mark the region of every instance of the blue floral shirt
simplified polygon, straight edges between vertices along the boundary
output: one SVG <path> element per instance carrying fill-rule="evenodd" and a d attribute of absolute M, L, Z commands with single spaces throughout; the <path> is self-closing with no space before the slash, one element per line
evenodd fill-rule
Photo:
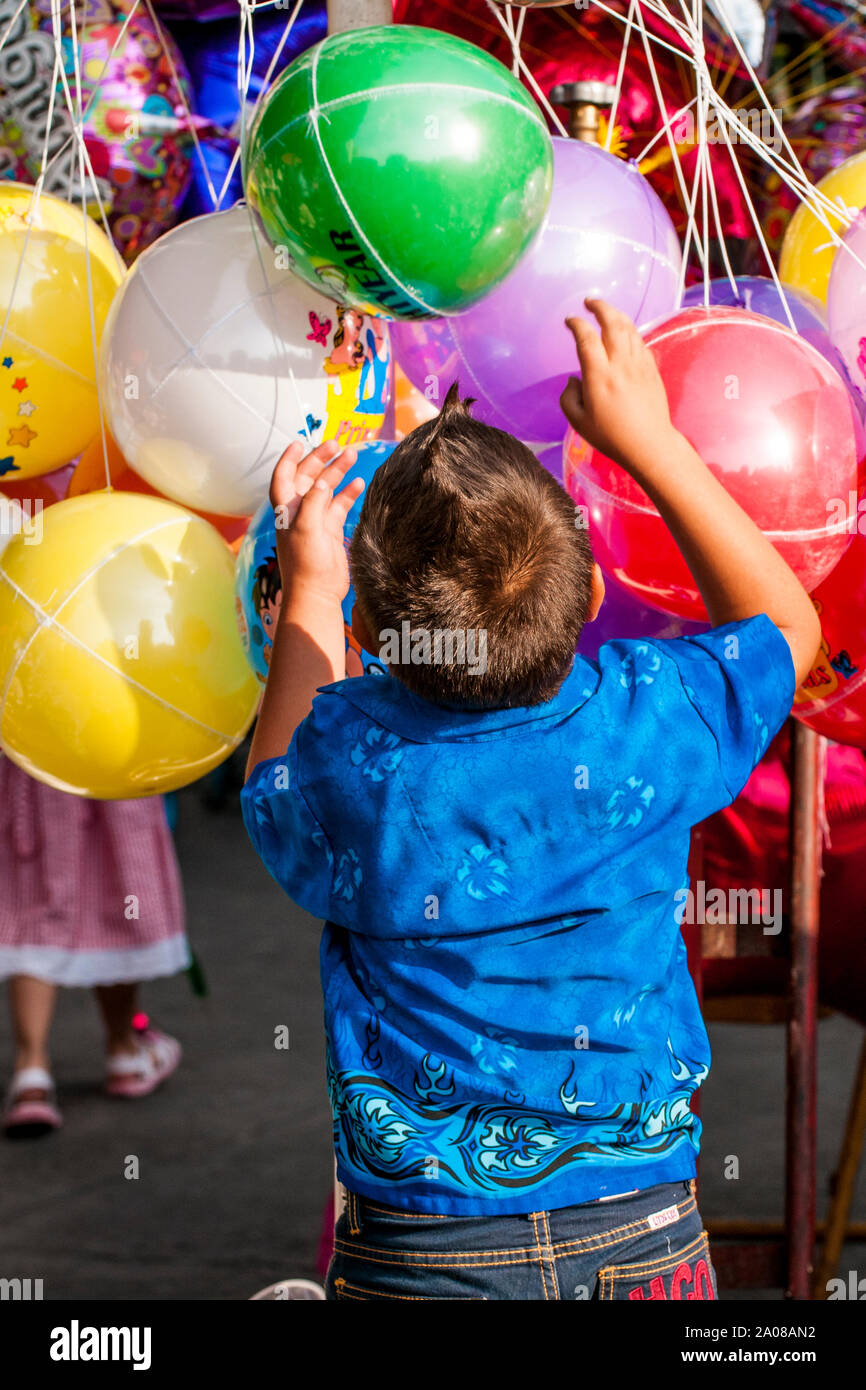
<path fill-rule="evenodd" d="M 688 970 L 681 930 L 690 827 L 735 798 L 791 708 L 795 679 L 789 647 L 764 615 L 683 639 L 612 641 L 591 662 L 579 655 L 556 697 L 542 706 L 479 712 L 434 705 L 415 696 L 393 675 L 349 679 L 322 689 L 284 757 L 261 762 L 242 791 L 243 813 L 252 842 L 274 878 L 297 903 L 326 921 L 321 952 L 329 1083 L 339 1177 L 354 1192 L 408 1209 L 454 1214 L 515 1213 L 569 1205 L 694 1175 L 700 1127 L 689 1100 L 709 1071 L 710 1049 Z"/>

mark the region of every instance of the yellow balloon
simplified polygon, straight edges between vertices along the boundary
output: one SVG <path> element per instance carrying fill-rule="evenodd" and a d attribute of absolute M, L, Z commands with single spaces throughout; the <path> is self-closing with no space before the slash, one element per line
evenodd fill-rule
<path fill-rule="evenodd" d="M 102 491 L 62 501 L 39 514 L 42 532 L 15 535 L 0 552 L 0 746 L 13 762 L 41 781 L 65 791 L 101 799 L 118 799 L 167 791 L 190 783 L 218 764 L 240 743 L 254 716 L 261 691 L 244 655 L 234 615 L 233 556 L 212 525 L 161 497 Z"/>
<path fill-rule="evenodd" d="M 47 472 L 66 464 L 87 445 L 99 429 L 94 338 L 97 350 L 108 308 L 123 275 L 123 265 L 108 238 L 88 216 L 86 225 L 83 211 L 45 192 L 34 204 L 32 187 L 14 183 L 0 183 L 0 325 L 6 321 L 0 353 L 0 476 L 23 478 Z"/>
<path fill-rule="evenodd" d="M 792 217 L 785 234 L 780 253 L 779 272 L 782 281 L 796 288 L 806 290 L 822 302 L 826 301 L 829 276 L 837 249 L 826 227 L 806 204 L 801 203 Z M 825 209 L 829 225 L 840 235 L 844 235 L 850 220 L 861 208 L 866 207 L 866 151 L 850 158 L 826 175 L 816 186 L 827 197 L 840 207 L 840 217 Z"/>

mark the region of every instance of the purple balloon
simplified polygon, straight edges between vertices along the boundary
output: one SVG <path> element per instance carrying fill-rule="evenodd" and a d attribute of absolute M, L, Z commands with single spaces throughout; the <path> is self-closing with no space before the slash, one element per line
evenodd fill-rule
<path fill-rule="evenodd" d="M 735 278 L 733 286 L 728 278 L 713 279 L 709 284 L 709 304 L 743 308 L 762 315 L 790 328 L 790 324 L 778 288 L 770 277 L 742 276 Z M 824 356 L 848 384 L 852 384 L 843 359 L 831 340 L 827 327 L 824 306 L 808 292 L 785 285 L 784 292 L 797 332 Z M 704 285 L 700 283 L 692 286 L 684 293 L 682 304 L 684 308 L 704 304 Z"/>
<path fill-rule="evenodd" d="M 564 487 L 563 458 L 563 443 L 559 442 L 537 450 L 536 455 L 538 460 L 560 485 Z"/>
<path fill-rule="evenodd" d="M 858 213 L 844 238 L 845 248 L 840 250 L 834 258 L 828 286 L 827 301 L 828 316 L 832 340 L 839 350 L 861 402 L 866 401 L 866 300 L 866 274 L 863 269 L 863 263 L 866 258 L 866 209 Z"/>
<path fill-rule="evenodd" d="M 676 231 L 660 199 L 633 163 L 626 162 L 589 143 L 554 137 L 554 185 L 548 215 L 534 243 L 505 281 L 470 310 L 447 319 L 393 325 L 393 340 L 396 359 L 412 382 L 426 392 L 435 387 L 441 400 L 454 378 L 459 380 L 462 393 L 477 397 L 476 417 L 528 441 L 540 443 L 562 439 L 564 421 L 558 402 L 569 376 L 578 371 L 573 341 L 563 321 L 568 314 L 583 313 L 586 296 L 603 297 L 642 324 L 673 314 L 677 306 L 681 253 Z"/>
<path fill-rule="evenodd" d="M 603 644 L 617 638 L 645 638 L 650 640 L 694 635 L 708 630 L 708 625 L 690 621 L 650 608 L 637 600 L 605 573 L 605 597 L 597 618 L 585 626 L 581 634 L 578 650 L 585 657 L 595 661 L 599 649 Z"/>

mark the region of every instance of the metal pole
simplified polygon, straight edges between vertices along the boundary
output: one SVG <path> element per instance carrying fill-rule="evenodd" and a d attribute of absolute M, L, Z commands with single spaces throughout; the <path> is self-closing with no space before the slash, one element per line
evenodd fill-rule
<path fill-rule="evenodd" d="M 393 22 L 393 10 L 391 0 L 327 0 L 328 33 L 334 34 L 368 26 L 389 24 Z"/>
<path fill-rule="evenodd" d="M 821 803 L 822 743 L 820 737 L 797 721 L 791 721 L 791 922 L 789 1015 L 787 1033 L 786 1178 L 787 1298 L 809 1300 L 815 1237 L 816 1195 L 816 1075 L 818 943 L 821 855 L 821 829 L 819 811 Z"/>
<path fill-rule="evenodd" d="M 327 0 L 328 34 L 335 34 L 369 26 L 393 24 L 392 0 Z M 335 1161 L 333 1181 L 335 1225 L 344 1210 L 346 1199 L 345 1190 L 337 1178 Z"/>
<path fill-rule="evenodd" d="M 814 1297 L 819 1300 L 827 1298 L 829 1281 L 836 1275 L 846 1237 L 853 1239 L 855 1228 L 849 1218 L 860 1169 L 860 1162 L 866 1135 L 866 1039 L 863 1040 L 838 1167 L 834 1177 L 831 1203 L 825 1228 L 825 1243 L 815 1278 Z"/>

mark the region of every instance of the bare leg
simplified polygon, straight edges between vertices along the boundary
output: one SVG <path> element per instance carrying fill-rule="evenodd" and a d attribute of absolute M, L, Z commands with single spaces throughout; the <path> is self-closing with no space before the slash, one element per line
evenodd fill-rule
<path fill-rule="evenodd" d="M 102 1014 L 106 1032 L 106 1043 L 108 1056 L 135 1055 L 140 1051 L 140 1043 L 132 1027 L 132 1020 L 137 1010 L 137 993 L 138 987 L 136 983 L 122 983 L 109 986 L 97 986 L 94 991 Z"/>
<path fill-rule="evenodd" d="M 14 1067 L 17 1072 L 26 1067 L 40 1067 L 50 1072 L 49 1038 L 57 994 L 57 986 L 29 975 L 13 976 L 9 981 L 9 994 L 13 1028 L 16 1049 Z"/>

